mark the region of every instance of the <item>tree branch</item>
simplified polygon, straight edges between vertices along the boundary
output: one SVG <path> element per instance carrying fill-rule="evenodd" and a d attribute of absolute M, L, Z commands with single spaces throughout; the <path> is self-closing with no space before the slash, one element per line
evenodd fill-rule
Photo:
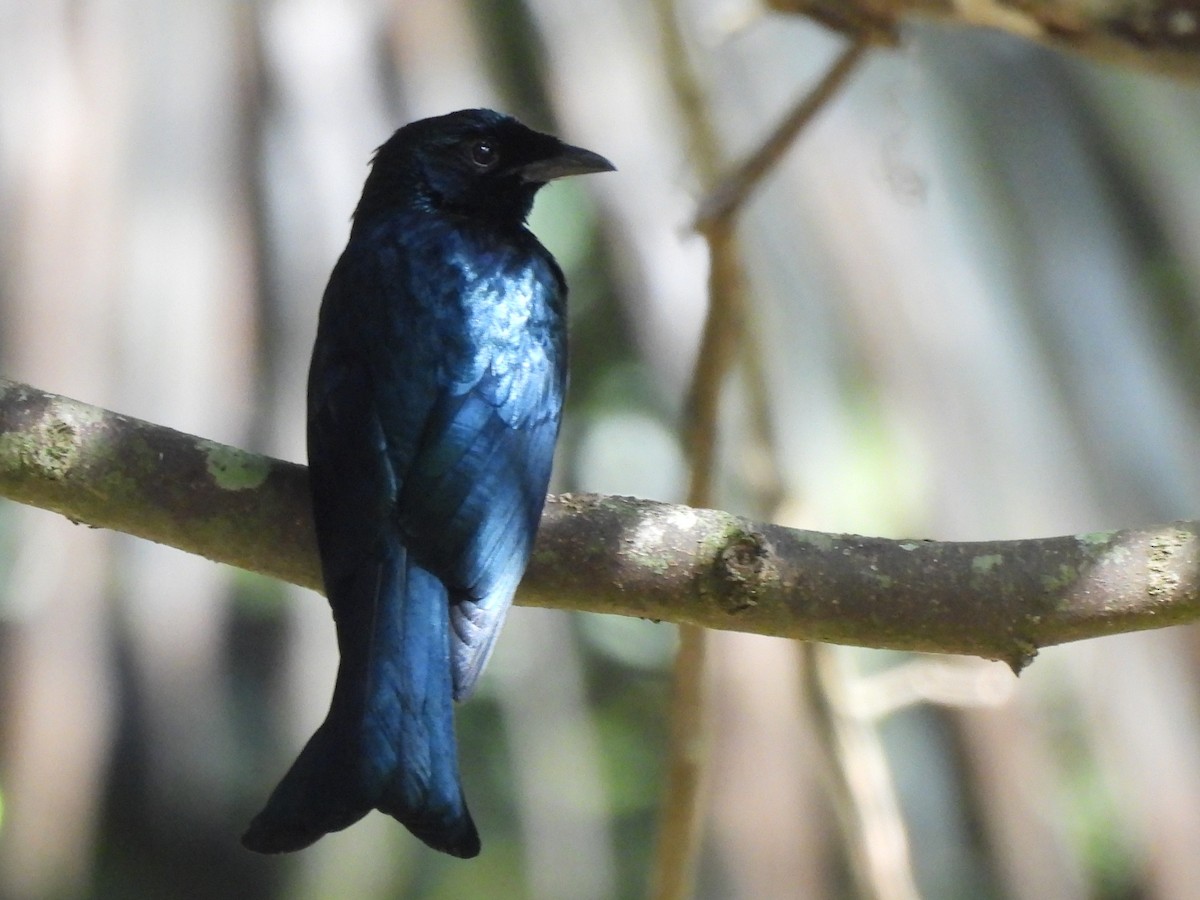
<path fill-rule="evenodd" d="M 1193 0 L 1122 0 L 1118 2 L 1094 2 L 1090 0 L 768 0 L 768 5 L 777 11 L 802 14 L 831 28 L 849 34 L 864 35 L 882 44 L 894 41 L 902 22 L 919 19 L 997 30 L 1106 63 L 1122 65 L 1171 76 L 1189 78 L 1200 77 L 1200 6 Z"/>
<path fill-rule="evenodd" d="M 796 530 L 712 511 L 628 498 L 588 495 L 550 497 L 533 558 L 517 599 L 521 604 L 624 615 L 810 640 L 897 649 L 977 655 L 1024 667 L 1041 646 L 1192 621 L 1200 617 L 1200 523 L 1184 522 L 1143 529 L 1013 541 L 955 542 L 889 539 Z M 0 379 L 0 496 L 58 512 L 79 523 L 118 530 L 307 587 L 320 588 L 304 467 L 239 450 Z"/>

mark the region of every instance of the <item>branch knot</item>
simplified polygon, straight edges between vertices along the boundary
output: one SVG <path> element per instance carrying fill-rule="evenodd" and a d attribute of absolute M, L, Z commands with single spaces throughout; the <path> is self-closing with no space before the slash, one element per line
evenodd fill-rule
<path fill-rule="evenodd" d="M 727 613 L 735 614 L 758 605 L 758 597 L 766 585 L 776 577 L 776 568 L 773 561 L 774 551 L 764 534 L 754 531 L 737 532 L 721 550 L 714 563 L 714 591 L 718 602 Z"/>

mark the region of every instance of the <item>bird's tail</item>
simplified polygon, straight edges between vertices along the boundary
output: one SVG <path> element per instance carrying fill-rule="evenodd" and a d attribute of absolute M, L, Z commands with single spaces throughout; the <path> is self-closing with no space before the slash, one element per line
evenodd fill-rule
<path fill-rule="evenodd" d="M 337 584 L 334 604 L 341 660 L 330 712 L 243 837 L 245 847 L 268 854 L 303 849 L 327 833 L 347 828 L 374 807 L 394 817 L 430 847 L 465 859 L 479 854 L 480 840 L 465 803 L 458 775 L 449 654 L 449 607 L 445 588 L 435 576 L 409 561 L 397 541 L 381 565 Z"/>

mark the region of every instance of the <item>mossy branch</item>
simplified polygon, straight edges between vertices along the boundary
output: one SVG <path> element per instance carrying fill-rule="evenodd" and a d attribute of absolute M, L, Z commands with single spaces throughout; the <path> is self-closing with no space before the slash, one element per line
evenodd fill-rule
<path fill-rule="evenodd" d="M 518 604 L 618 614 L 787 637 L 875 647 L 978 655 L 1023 667 L 1041 646 L 1200 619 L 1200 523 L 1184 522 L 1152 528 L 1012 541 L 968 542 L 897 540 L 796 530 L 713 511 L 636 499 L 593 495 L 551 496 Z M 304 467 L 236 449 L 0 379 L 0 496 L 58 512 L 78 523 L 114 529 L 307 587 L 320 588 Z"/>

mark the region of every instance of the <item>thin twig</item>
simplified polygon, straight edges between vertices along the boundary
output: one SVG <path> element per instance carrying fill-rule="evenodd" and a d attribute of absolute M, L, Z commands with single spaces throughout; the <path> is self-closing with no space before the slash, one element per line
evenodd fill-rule
<path fill-rule="evenodd" d="M 705 183 L 732 186 L 712 215 L 697 219 L 696 226 L 708 242 L 710 259 L 709 305 L 688 397 L 684 434 L 690 461 L 688 503 L 695 507 L 713 506 L 719 407 L 722 388 L 745 338 L 744 282 L 733 219 L 753 189 L 803 127 L 832 96 L 870 43 L 865 38 L 855 43 L 759 151 L 728 178 L 717 181 L 720 153 L 719 141 L 698 80 L 690 64 L 673 0 L 656 0 L 665 63 L 688 128 L 690 148 L 699 175 Z M 680 900 L 690 895 L 699 843 L 709 738 L 708 680 L 705 632 L 695 626 L 683 625 L 679 628 L 680 648 L 673 669 L 672 712 L 668 767 L 652 895 L 657 900 Z"/>
<path fill-rule="evenodd" d="M 702 628 L 692 625 L 679 626 L 679 648 L 673 666 L 668 761 L 651 888 L 653 900 L 683 900 L 691 895 L 699 846 L 710 733 L 710 710 L 706 635 Z M 694 506 L 712 506 L 712 480 L 719 388 L 737 345 L 736 338 L 720 323 L 729 307 L 712 287 L 731 263 L 736 267 L 736 257 L 731 248 L 719 258 L 712 256 L 709 283 L 709 307 L 688 399 L 683 432 L 690 459 L 688 502 Z M 674 0 L 656 0 L 655 5 L 665 67 L 688 130 L 690 157 L 703 183 L 710 184 L 718 172 L 720 151 L 703 92 L 688 59 Z"/>
<path fill-rule="evenodd" d="M 671 698 L 671 714 L 667 776 L 661 812 L 651 895 L 656 900 L 681 900 L 691 895 L 700 836 L 701 800 L 705 793 L 705 779 L 710 748 L 709 700 L 706 629 L 692 625 L 680 625 L 678 629 L 679 645 L 674 662 Z"/>
<path fill-rule="evenodd" d="M 851 871 L 857 884 L 856 896 L 876 900 L 915 900 L 919 897 L 909 861 L 908 842 L 885 751 L 874 724 L 852 714 L 846 693 L 849 680 L 854 677 L 845 664 L 842 648 L 819 644 L 801 645 L 803 671 L 818 738 L 825 751 L 834 807 L 846 841 Z"/>
<path fill-rule="evenodd" d="M 673 669 L 672 717 L 666 790 L 660 828 L 658 864 L 653 896 L 659 900 L 676 900 L 689 896 L 699 842 L 710 737 L 710 712 L 706 632 L 700 626 L 680 625 L 679 648 Z M 709 307 L 691 387 L 686 432 L 691 464 L 688 505 L 705 508 L 714 505 L 713 485 L 719 402 L 722 384 L 731 367 L 742 335 L 739 261 L 732 233 L 728 227 L 717 227 L 708 235 L 710 243 Z"/>
<path fill-rule="evenodd" d="M 874 723 L 856 720 L 845 709 L 846 680 L 854 675 L 839 664 L 836 649 L 815 645 L 799 648 L 806 664 L 801 668 L 807 695 L 811 697 L 815 730 L 823 742 L 834 796 L 852 870 L 862 896 L 883 900 L 909 900 L 917 896 L 908 859 L 904 824 L 892 786 L 888 762 Z M 731 220 L 767 174 L 772 171 L 799 134 L 837 93 L 876 40 L 868 33 L 859 34 L 833 64 L 819 83 L 801 99 L 759 148 L 724 178 L 703 200 L 696 222 L 713 247 L 715 269 L 718 252 L 726 252 Z"/>
<path fill-rule="evenodd" d="M 869 34 L 861 34 L 845 49 L 818 84 L 801 99 L 764 143 L 711 190 L 701 205 L 695 226 L 709 241 L 712 263 L 710 282 L 710 310 L 692 392 L 691 446 L 693 450 L 692 488 L 697 491 L 711 491 L 717 409 L 721 383 L 730 366 L 736 347 L 743 341 L 744 315 L 737 256 L 733 236 L 733 220 L 753 191 L 778 163 L 803 129 L 836 94 L 875 41 Z M 800 649 L 810 664 L 802 668 L 808 695 L 814 699 L 816 730 L 824 736 L 830 773 L 851 864 L 863 894 L 885 900 L 904 900 L 917 896 L 909 867 L 904 825 L 892 791 L 887 759 L 873 724 L 851 720 L 841 708 L 847 674 L 827 648 L 815 647 Z"/>
<path fill-rule="evenodd" d="M 718 182 L 700 203 L 694 226 L 696 230 L 706 234 L 716 221 L 734 216 L 758 184 L 777 164 L 802 131 L 836 94 L 869 50 L 876 42 L 869 34 L 855 38 L 843 51 L 818 84 L 805 94 L 768 137 L 752 154 Z"/>
<path fill-rule="evenodd" d="M 708 507 L 714 505 L 713 482 L 721 389 L 736 357 L 744 335 L 743 277 L 733 224 L 729 218 L 713 221 L 704 235 L 709 245 L 710 269 L 708 282 L 709 304 L 689 393 L 685 438 L 691 462 L 688 496 L 688 505 Z"/>

